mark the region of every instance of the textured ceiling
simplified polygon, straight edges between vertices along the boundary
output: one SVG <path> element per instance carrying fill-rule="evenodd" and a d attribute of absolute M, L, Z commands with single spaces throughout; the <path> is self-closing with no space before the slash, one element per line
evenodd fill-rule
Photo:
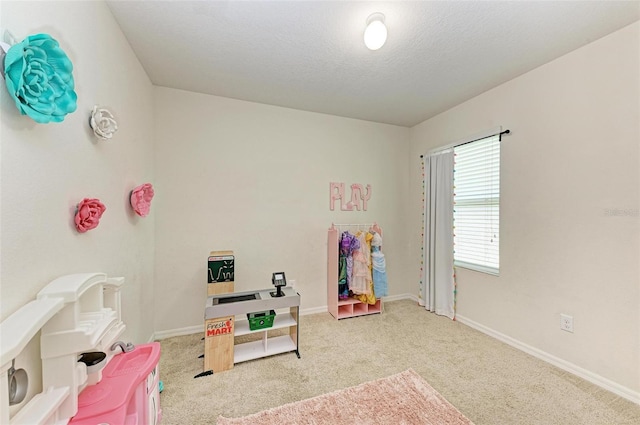
<path fill-rule="evenodd" d="M 393 1 L 389 2 L 343 1 L 113 1 L 107 3 L 151 80 L 156 85 L 279 106 L 410 127 L 485 91 L 640 19 L 640 1 L 505 1 L 501 2 L 487 1 Z M 375 11 L 385 14 L 389 40 L 379 51 L 368 51 L 362 41 L 366 18 Z"/>

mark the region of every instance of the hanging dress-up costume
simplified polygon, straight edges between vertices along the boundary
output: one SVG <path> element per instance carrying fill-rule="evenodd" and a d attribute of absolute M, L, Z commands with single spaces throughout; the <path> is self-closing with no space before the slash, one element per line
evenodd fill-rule
<path fill-rule="evenodd" d="M 354 294 L 367 294 L 371 292 L 370 283 L 372 279 L 369 265 L 370 263 L 370 252 L 366 241 L 364 232 L 358 232 L 356 236 L 359 247 L 353 251 L 353 278 L 350 283 L 349 288 Z"/>
<path fill-rule="evenodd" d="M 382 238 L 379 233 L 374 233 L 371 243 L 371 259 L 373 271 L 373 283 L 374 291 L 377 297 L 388 296 L 388 290 L 386 268 L 386 262 L 384 254 L 381 252 Z"/>
<path fill-rule="evenodd" d="M 348 297 L 348 285 L 347 258 L 347 254 L 350 243 L 345 238 L 346 231 L 341 236 L 339 247 L 339 266 L 338 289 L 338 299 L 344 299 Z"/>
<path fill-rule="evenodd" d="M 346 240 L 348 241 L 349 245 L 347 248 L 347 281 L 349 289 L 351 289 L 353 278 L 353 269 L 354 263 L 353 258 L 354 252 L 360 248 L 360 243 L 358 239 L 354 235 L 349 232 L 345 232 L 346 236 Z"/>
<path fill-rule="evenodd" d="M 355 296 L 360 302 L 372 305 L 376 305 L 376 299 L 377 295 L 374 290 L 373 280 L 370 277 L 368 285 L 369 289 L 366 294 L 360 294 Z M 371 244 L 373 237 L 373 233 L 367 231 L 364 236 L 367 247 L 367 252 L 371 254 Z M 369 276 L 371 276 L 372 270 L 372 259 L 369 254 L 368 262 Z"/>
<path fill-rule="evenodd" d="M 349 292 L 353 278 L 353 252 L 360 247 L 358 239 L 353 235 L 347 231 L 342 233 L 340 244 L 339 266 L 338 297 L 340 299 L 345 299 L 349 297 Z"/>

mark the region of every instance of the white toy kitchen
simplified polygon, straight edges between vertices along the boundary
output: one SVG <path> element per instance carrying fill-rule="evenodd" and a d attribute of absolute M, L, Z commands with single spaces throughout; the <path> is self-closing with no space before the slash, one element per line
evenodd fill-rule
<path fill-rule="evenodd" d="M 156 342 L 134 346 L 119 339 L 125 329 L 121 316 L 121 288 L 124 278 L 108 278 L 104 273 L 87 273 L 63 276 L 53 281 L 38 293 L 36 299 L 25 305 L 0 324 L 0 424 L 31 424 L 45 425 L 56 424 L 157 424 L 161 418 L 158 365 L 160 354 L 160 344 Z M 25 399 L 29 382 L 28 374 L 24 369 L 15 367 L 15 360 L 40 332 L 40 355 L 42 362 L 42 391 L 29 399 Z"/>

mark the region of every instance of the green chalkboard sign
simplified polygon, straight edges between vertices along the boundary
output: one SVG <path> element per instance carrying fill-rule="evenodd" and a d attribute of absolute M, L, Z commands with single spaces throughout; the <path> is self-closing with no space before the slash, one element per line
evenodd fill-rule
<path fill-rule="evenodd" d="M 234 255 L 226 254 L 221 255 L 210 255 L 208 258 L 208 283 L 227 282 L 234 282 Z M 215 251 L 210 254 L 217 254 Z"/>

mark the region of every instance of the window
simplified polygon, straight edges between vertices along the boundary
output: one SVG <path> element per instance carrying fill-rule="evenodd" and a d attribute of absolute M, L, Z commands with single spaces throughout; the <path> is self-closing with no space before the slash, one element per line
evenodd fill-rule
<path fill-rule="evenodd" d="M 500 136 L 496 135 L 458 146 L 454 148 L 455 157 L 454 161 L 454 262 L 457 266 L 494 274 L 499 273 L 499 217 L 500 195 Z"/>

